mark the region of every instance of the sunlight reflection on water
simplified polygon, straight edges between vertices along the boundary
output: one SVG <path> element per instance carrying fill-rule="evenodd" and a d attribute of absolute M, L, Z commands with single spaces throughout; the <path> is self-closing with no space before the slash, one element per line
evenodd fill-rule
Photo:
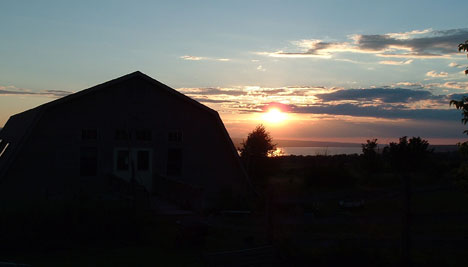
<path fill-rule="evenodd" d="M 361 154 L 363 149 L 359 146 L 355 147 L 278 147 L 274 154 L 275 155 L 301 155 L 305 156 L 310 155 L 314 156 L 317 155 L 328 155 L 351 154 Z"/>

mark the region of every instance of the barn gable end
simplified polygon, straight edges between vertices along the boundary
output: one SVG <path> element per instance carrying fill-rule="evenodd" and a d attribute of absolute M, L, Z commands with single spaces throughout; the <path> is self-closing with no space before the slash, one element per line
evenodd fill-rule
<path fill-rule="evenodd" d="M 206 199 L 213 199 L 228 188 L 234 195 L 241 195 L 250 190 L 250 183 L 231 140 L 217 112 L 140 72 L 135 72 L 116 79 L 45 104 L 11 117 L 0 134 L 3 144 L 8 143 L 8 147 L 0 159 L 0 190 L 7 190 L 8 186 L 12 188 L 10 196 L 17 195 L 21 198 L 20 190 L 32 198 L 54 195 L 58 197 L 69 197 L 79 191 L 92 188 L 101 193 L 107 190 L 106 184 L 110 175 L 126 179 L 135 179 L 150 193 L 162 192 L 168 181 L 175 181 L 201 189 Z"/>

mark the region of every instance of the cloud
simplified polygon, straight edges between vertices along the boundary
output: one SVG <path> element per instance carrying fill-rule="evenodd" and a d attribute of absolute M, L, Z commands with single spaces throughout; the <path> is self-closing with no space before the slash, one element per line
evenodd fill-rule
<path fill-rule="evenodd" d="M 213 88 L 210 87 L 206 88 L 179 88 L 178 91 L 184 94 L 191 95 L 225 95 L 238 96 L 246 94 L 242 89 L 238 89 L 220 88 Z"/>
<path fill-rule="evenodd" d="M 458 98 L 459 94 L 445 95 L 435 95 L 432 88 L 442 88 L 455 87 L 460 89 L 465 88 L 468 92 L 468 83 L 456 82 L 434 83 L 428 85 L 411 82 L 401 82 L 390 86 L 374 88 L 356 89 L 330 88 L 315 86 L 263 87 L 257 86 L 248 86 L 229 88 L 180 88 L 179 91 L 197 100 L 225 113 L 234 114 L 245 114 L 261 112 L 272 105 L 281 105 L 281 108 L 293 113 L 315 114 L 317 118 L 327 118 L 343 116 L 356 117 L 363 119 L 379 118 L 391 120 L 407 119 L 416 120 L 438 120 L 459 121 L 459 111 L 449 107 L 449 100 Z"/>
<path fill-rule="evenodd" d="M 185 56 L 180 56 L 179 58 L 184 60 L 195 61 L 200 61 L 204 60 L 211 61 L 216 61 L 227 62 L 231 60 L 232 59 L 226 58 L 219 58 L 201 57 L 197 56 L 183 55 Z"/>
<path fill-rule="evenodd" d="M 442 72 L 438 73 L 435 71 L 430 71 L 426 73 L 426 76 L 431 77 L 438 78 L 443 77 L 447 77 L 448 75 L 448 73 L 446 72 Z"/>
<path fill-rule="evenodd" d="M 185 56 L 181 56 L 180 58 L 186 60 L 197 61 L 204 60 L 207 58 L 203 57 L 199 57 L 195 56 L 183 55 Z"/>
<path fill-rule="evenodd" d="M 390 65 L 405 65 L 410 64 L 414 61 L 411 59 L 403 61 L 393 61 L 391 60 L 379 61 L 379 64 Z"/>
<path fill-rule="evenodd" d="M 266 71 L 265 67 L 264 69 L 262 65 L 260 65 L 256 68 L 258 71 L 262 71 L 262 72 Z"/>
<path fill-rule="evenodd" d="M 468 90 L 468 82 L 446 82 L 443 84 L 439 84 L 439 88 L 440 87 L 444 88 L 443 87 L 452 89 L 467 90 Z"/>
<path fill-rule="evenodd" d="M 448 95 L 447 98 L 448 99 L 453 100 L 451 99 L 456 100 L 462 100 L 462 98 L 468 96 L 468 91 L 467 93 L 453 94 Z"/>
<path fill-rule="evenodd" d="M 335 101 L 342 101 L 346 100 L 357 101 L 367 101 L 371 102 L 392 103 L 407 103 L 421 100 L 425 100 L 433 98 L 432 92 L 421 90 L 416 90 L 397 88 L 392 89 L 376 88 L 371 88 L 369 89 L 354 89 L 340 90 L 330 93 L 318 94 L 314 95 L 319 99 L 326 102 Z"/>
<path fill-rule="evenodd" d="M 394 39 L 405 40 L 412 38 L 416 37 L 415 36 L 429 33 L 433 30 L 431 29 L 427 29 L 423 30 L 415 30 L 407 32 L 399 33 L 388 33 L 387 35 Z"/>
<path fill-rule="evenodd" d="M 302 106 L 296 106 L 292 108 L 293 112 L 299 113 L 323 114 L 348 116 L 365 117 L 374 117 L 392 119 L 405 119 L 428 120 L 441 120 L 445 121 L 449 120 L 456 121 L 460 119 L 460 111 L 453 109 L 410 109 L 399 107 L 390 108 L 386 107 L 385 108 L 378 106 L 362 106 L 346 103 L 348 104 L 328 105 Z"/>
<path fill-rule="evenodd" d="M 65 96 L 66 96 L 73 93 L 72 92 L 60 90 L 53 90 L 33 91 L 29 90 L 20 88 L 17 88 L 13 86 L 0 86 L 0 95 L 26 95 L 45 96 L 57 98 Z"/>
<path fill-rule="evenodd" d="M 284 112 L 288 112 L 292 110 L 291 109 L 292 106 L 287 104 L 276 102 L 269 102 L 271 103 L 267 103 L 260 105 L 258 105 L 258 109 L 259 107 L 262 111 L 266 111 L 272 108 L 277 108 Z"/>
<path fill-rule="evenodd" d="M 328 54 L 315 54 L 304 52 L 285 52 L 281 50 L 277 50 L 279 51 L 271 52 L 256 52 L 257 55 L 261 55 L 265 56 L 283 58 L 331 58 L 331 54 L 327 53 Z"/>
<path fill-rule="evenodd" d="M 391 61 L 393 60 L 380 61 L 379 64 L 396 65 L 407 65 L 412 63 L 414 61 L 411 59 L 403 61 Z"/>
<path fill-rule="evenodd" d="M 220 100 L 216 99 L 204 98 L 201 98 L 193 97 L 191 98 L 199 102 L 206 103 L 227 103 L 236 102 L 234 101 L 226 100 L 222 99 Z"/>
<path fill-rule="evenodd" d="M 276 97 L 280 98 L 295 97 L 312 97 L 314 94 L 329 90 L 331 89 L 318 86 L 314 87 L 310 86 L 298 86 L 282 87 L 274 88 L 254 86 L 242 86 L 244 87 L 224 88 L 217 88 L 212 87 L 200 88 L 177 88 L 178 91 L 189 96 L 195 96 L 224 97 L 226 96 L 252 98 L 250 97 Z"/>
<path fill-rule="evenodd" d="M 380 57 L 405 58 L 445 58 L 457 53 L 456 45 L 467 38 L 468 33 L 468 29 L 456 29 L 437 31 L 430 29 L 424 30 L 416 30 L 408 32 L 366 35 L 359 34 L 348 36 L 351 41 L 345 42 L 328 42 L 318 39 L 307 39 L 290 42 L 301 51 L 294 52 L 285 52 L 281 50 L 273 52 L 259 52 L 256 54 L 274 57 L 290 57 L 294 58 L 303 57 L 308 57 L 331 58 L 334 54 L 346 52 L 355 53 L 365 53 L 374 54 Z"/>
<path fill-rule="evenodd" d="M 390 87 L 407 87 L 416 89 L 420 89 L 424 88 L 424 85 L 422 83 L 416 82 L 399 82 L 395 84 Z"/>
<path fill-rule="evenodd" d="M 451 62 L 448 66 L 450 67 L 459 68 L 463 68 L 466 67 L 455 62 Z"/>

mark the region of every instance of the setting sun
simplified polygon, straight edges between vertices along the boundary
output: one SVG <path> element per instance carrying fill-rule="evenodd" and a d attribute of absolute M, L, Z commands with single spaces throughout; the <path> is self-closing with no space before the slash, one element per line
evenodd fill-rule
<path fill-rule="evenodd" d="M 287 115 L 278 108 L 272 108 L 262 115 L 262 119 L 268 122 L 273 123 L 279 123 L 284 121 L 287 117 Z"/>

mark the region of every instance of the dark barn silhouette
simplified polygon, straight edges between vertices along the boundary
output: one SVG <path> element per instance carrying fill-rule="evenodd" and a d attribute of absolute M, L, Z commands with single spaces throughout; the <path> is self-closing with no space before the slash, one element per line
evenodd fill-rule
<path fill-rule="evenodd" d="M 237 152 L 217 112 L 138 71 L 73 94 L 12 116 L 0 133 L 0 203 L 5 206 L 16 204 L 28 205 L 37 201 L 52 200 L 71 200 L 85 196 L 89 199 L 112 199 L 122 197 L 122 191 L 133 197 L 142 192 L 148 196 L 153 195 L 196 211 L 201 211 L 219 206 L 220 198 L 229 199 L 230 203 L 241 203 L 250 189 L 250 183 L 238 157 Z M 149 201 L 143 201 L 143 206 Z"/>

